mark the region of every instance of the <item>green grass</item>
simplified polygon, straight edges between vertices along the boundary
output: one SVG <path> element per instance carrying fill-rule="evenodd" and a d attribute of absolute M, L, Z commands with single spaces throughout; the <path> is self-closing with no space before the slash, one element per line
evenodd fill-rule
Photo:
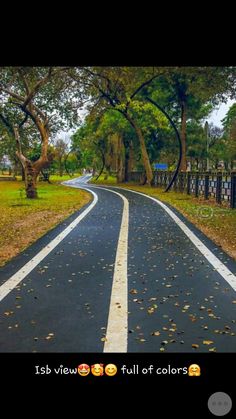
<path fill-rule="evenodd" d="M 80 176 L 82 176 L 82 174 L 81 173 L 78 173 L 74 174 L 74 175 L 70 177 L 68 174 L 64 174 L 63 176 L 57 175 L 50 175 L 50 181 L 53 182 L 61 182 L 72 179 L 76 178 Z"/>
<path fill-rule="evenodd" d="M 96 182 L 96 177 L 92 177 L 89 183 L 99 184 L 108 185 L 117 185 L 117 180 L 115 176 L 111 176 L 113 175 L 107 177 L 107 179 L 104 179 L 105 175 L 102 174 Z"/>
<path fill-rule="evenodd" d="M 38 192 L 39 198 L 34 200 L 30 200 L 25 197 L 24 183 L 19 181 L 0 181 L 0 211 L 1 215 L 0 222 L 0 266 L 24 249 L 64 219 L 87 203 L 92 198 L 88 192 L 56 184 L 50 184 L 43 182 L 38 182 Z"/>

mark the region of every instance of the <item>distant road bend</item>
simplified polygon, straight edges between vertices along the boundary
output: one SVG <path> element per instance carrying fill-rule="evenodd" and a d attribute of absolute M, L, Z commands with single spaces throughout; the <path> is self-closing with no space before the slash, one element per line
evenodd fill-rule
<path fill-rule="evenodd" d="M 95 186 L 87 183 L 91 175 L 87 175 L 63 183 L 70 187 L 86 189 L 93 195 L 93 201 L 43 237 L 24 252 L 0 269 L 0 302 L 1 306 L 0 329 L 0 352 L 128 352 L 231 352 L 235 351 L 236 315 L 236 262 L 225 253 L 173 208 L 141 193 L 114 187 Z"/>

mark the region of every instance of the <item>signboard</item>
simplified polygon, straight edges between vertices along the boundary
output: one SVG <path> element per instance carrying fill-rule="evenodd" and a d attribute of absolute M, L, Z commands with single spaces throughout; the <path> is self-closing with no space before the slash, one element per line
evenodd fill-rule
<path fill-rule="evenodd" d="M 155 169 L 164 170 L 168 169 L 168 165 L 165 163 L 158 163 L 154 164 L 154 167 Z"/>

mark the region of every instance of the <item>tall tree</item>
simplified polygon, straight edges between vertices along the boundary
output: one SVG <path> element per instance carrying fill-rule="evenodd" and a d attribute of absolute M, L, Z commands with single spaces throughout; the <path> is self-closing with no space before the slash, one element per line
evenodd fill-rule
<path fill-rule="evenodd" d="M 165 102 L 166 107 L 177 111 L 177 118 L 180 117 L 180 135 L 183 149 L 180 171 L 186 171 L 187 165 L 187 121 L 192 118 L 199 119 L 207 116 L 211 109 L 210 104 L 216 104 L 222 101 L 226 101 L 229 94 L 233 89 L 235 72 L 235 68 L 219 67 L 169 67 L 162 76 L 151 85 L 152 95 Z"/>
<path fill-rule="evenodd" d="M 139 140 L 142 159 L 146 174 L 147 183 L 150 185 L 153 177 L 152 169 L 147 151 L 144 135 L 140 127 L 136 112 L 136 107 L 138 100 L 136 98 L 141 89 L 152 82 L 163 70 L 158 68 L 154 69 L 155 68 L 117 67 L 99 67 L 89 68 L 87 67 L 81 70 L 84 78 L 84 85 L 87 90 L 87 94 L 94 99 L 93 102 L 97 105 L 99 102 L 104 107 L 110 107 L 122 114 L 134 129 Z M 78 74 L 73 77 L 78 80 Z M 80 71 L 79 77 L 81 77 L 81 73 Z"/>
<path fill-rule="evenodd" d="M 68 97 L 70 90 L 66 73 L 65 68 L 21 67 L 9 68 L 1 68 L 1 74 L 0 93 L 1 97 L 0 118 L 2 122 L 8 130 L 10 136 L 14 139 L 16 146 L 16 154 L 21 163 L 25 173 L 25 180 L 26 194 L 28 198 L 37 198 L 37 192 L 36 183 L 38 174 L 44 167 L 48 165 L 48 158 L 47 153 L 50 133 L 61 127 L 67 122 L 66 118 L 72 122 L 72 117 L 77 116 L 74 107 L 75 103 Z M 32 161 L 24 154 L 22 146 L 22 136 L 27 126 L 37 130 L 41 141 L 41 152 L 37 161 Z M 72 112 L 70 117 L 68 113 L 69 109 Z"/>

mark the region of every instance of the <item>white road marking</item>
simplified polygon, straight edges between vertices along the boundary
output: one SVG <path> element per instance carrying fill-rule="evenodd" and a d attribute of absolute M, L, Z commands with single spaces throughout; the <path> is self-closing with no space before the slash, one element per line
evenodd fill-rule
<path fill-rule="evenodd" d="M 192 242 L 203 255 L 210 263 L 214 268 L 227 282 L 236 292 L 236 277 L 208 248 L 180 219 L 175 213 L 162 202 L 155 198 L 147 195 L 143 193 L 128 189 L 124 189 L 137 194 L 142 195 L 154 201 L 163 208 Z M 124 190 L 123 188 L 114 187 L 118 189 Z"/>
<path fill-rule="evenodd" d="M 113 278 L 113 282 L 110 303 L 106 335 L 103 352 L 127 352 L 128 342 L 128 277 L 127 273 L 128 253 L 128 238 L 129 216 L 129 203 L 126 197 L 117 192 L 105 188 L 91 185 L 93 187 L 111 192 L 119 196 L 123 201 L 123 211 L 117 248 L 115 262 Z M 79 186 L 77 187 L 87 190 L 91 190 L 86 186 Z"/>
<path fill-rule="evenodd" d="M 28 262 L 19 270 L 5 282 L 0 287 L 0 302 L 5 297 L 36 267 L 55 247 L 65 238 L 94 207 L 98 200 L 97 194 L 92 191 L 89 191 L 94 195 L 94 199 L 92 203 L 72 222 L 55 238 Z"/>
<path fill-rule="evenodd" d="M 129 216 L 129 202 L 124 196 L 116 192 L 122 199 L 124 204 L 120 231 L 117 248 L 114 271 L 112 289 L 109 312 L 106 336 L 103 352 L 127 352 L 128 340 L 128 279 L 127 274 L 128 252 L 128 238 Z"/>

